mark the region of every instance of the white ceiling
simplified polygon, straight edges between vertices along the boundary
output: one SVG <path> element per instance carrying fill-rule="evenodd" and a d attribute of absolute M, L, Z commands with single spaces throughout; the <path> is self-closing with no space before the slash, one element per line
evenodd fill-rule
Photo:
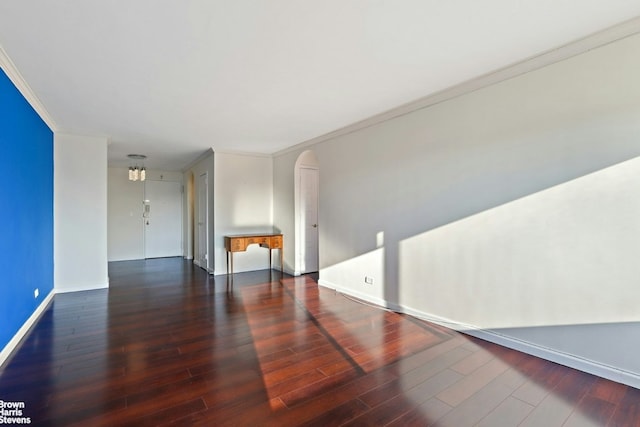
<path fill-rule="evenodd" d="M 126 153 L 148 154 L 147 166 L 179 171 L 210 146 L 215 150 L 273 153 L 564 44 L 640 15 L 640 0 L 326 0 L 316 1 L 292 0 L 7 0 L 0 2 L 0 43 L 62 132 L 110 137 L 109 165 L 127 165 Z"/>

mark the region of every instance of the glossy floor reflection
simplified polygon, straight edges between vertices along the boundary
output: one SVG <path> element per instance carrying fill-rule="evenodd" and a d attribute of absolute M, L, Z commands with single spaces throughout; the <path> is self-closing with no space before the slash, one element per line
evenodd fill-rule
<path fill-rule="evenodd" d="M 226 276 L 214 278 L 180 258 L 110 263 L 110 289 L 58 295 L 17 351 L 0 371 L 0 400 L 25 403 L 24 414 L 36 425 L 181 425 L 280 426 L 319 425 L 558 426 L 640 425 L 640 391 L 410 318 L 359 303 L 327 289 L 319 288 L 311 276 L 281 278 L 278 272 L 265 271 L 235 274 L 233 287 L 227 288 Z"/>

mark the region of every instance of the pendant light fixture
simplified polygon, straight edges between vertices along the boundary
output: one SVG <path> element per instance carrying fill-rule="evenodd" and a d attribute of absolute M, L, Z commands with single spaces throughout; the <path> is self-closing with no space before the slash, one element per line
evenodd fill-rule
<path fill-rule="evenodd" d="M 129 166 L 128 177 L 130 181 L 145 181 L 146 177 L 146 169 L 144 166 L 144 161 L 147 156 L 139 154 L 130 154 L 126 156 L 135 164 L 133 166 Z M 138 161 L 140 161 L 141 165 L 139 168 Z"/>

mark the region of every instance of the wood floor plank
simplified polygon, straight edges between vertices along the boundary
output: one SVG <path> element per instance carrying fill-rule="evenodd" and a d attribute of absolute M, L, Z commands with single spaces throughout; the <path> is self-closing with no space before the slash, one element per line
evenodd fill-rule
<path fill-rule="evenodd" d="M 590 396 L 585 396 L 581 401 L 576 410 L 572 413 L 562 427 L 584 427 L 591 426 L 595 427 L 608 425 L 609 421 L 615 412 L 616 406 L 609 402 Z"/>
<path fill-rule="evenodd" d="M 445 415 L 453 409 L 435 397 L 431 398 L 414 409 L 402 415 L 386 425 L 390 427 L 423 427 L 433 425 Z"/>
<path fill-rule="evenodd" d="M 589 391 L 591 387 L 595 382 L 595 377 L 570 369 L 561 380 L 523 422 L 522 426 L 538 426 L 543 425 L 550 426 L 563 426 L 580 401 Z"/>
<path fill-rule="evenodd" d="M 492 382 L 455 407 L 443 417 L 434 424 L 437 426 L 452 426 L 461 427 L 474 426 L 499 406 L 511 393 L 511 389 L 501 384 Z"/>
<path fill-rule="evenodd" d="M 226 276 L 212 277 L 186 260 L 171 258 L 109 263 L 110 289 L 55 295 L 53 301 L 0 370 L 0 400 L 25 402 L 25 414 L 37 425 L 70 426 L 148 425 L 311 426 L 338 425 L 443 426 L 488 425 L 586 425 L 640 426 L 640 390 L 604 380 L 404 315 L 376 308 L 317 285 L 314 276 L 292 277 L 268 270 L 235 274 L 229 288 Z"/>
<path fill-rule="evenodd" d="M 347 422 L 355 418 L 359 415 L 368 411 L 370 408 L 358 399 L 353 399 L 331 410 L 327 411 L 307 422 L 302 423 L 301 426 L 308 427 L 323 427 L 330 426 L 335 423 L 335 420 L 341 420 L 341 422 Z"/>
<path fill-rule="evenodd" d="M 269 386 L 269 394 L 271 398 L 282 396 L 295 390 L 301 389 L 322 380 L 324 380 L 330 376 L 323 373 L 318 369 L 314 369 L 291 378 L 285 381 Z"/>
<path fill-rule="evenodd" d="M 493 357 L 491 353 L 481 350 L 474 353 L 452 366 L 451 369 L 452 369 L 464 375 L 468 375 L 489 362 Z"/>
<path fill-rule="evenodd" d="M 360 374 L 354 370 L 347 370 L 339 373 L 319 380 L 288 392 L 278 396 L 287 407 L 292 407 L 303 402 L 313 396 L 325 392 L 327 392 L 350 380 L 357 378 Z"/>
<path fill-rule="evenodd" d="M 500 360 L 493 360 L 480 368 L 474 371 L 456 384 L 440 393 L 437 397 L 445 403 L 453 407 L 457 406 L 483 388 L 501 374 L 509 368 Z"/>
<path fill-rule="evenodd" d="M 476 426 L 481 427 L 510 426 L 518 426 L 527 417 L 534 407 L 522 401 L 509 396 L 489 414 L 479 422 Z"/>
<path fill-rule="evenodd" d="M 451 365 L 468 356 L 469 352 L 462 348 L 454 348 L 451 352 L 443 354 L 433 359 L 431 363 L 420 366 L 399 377 L 399 378 L 367 392 L 361 395 L 359 398 L 372 407 L 374 407 L 389 399 L 417 386 L 421 383 L 438 374 L 448 369 Z"/>
<path fill-rule="evenodd" d="M 630 387 L 626 387 L 621 399 L 617 403 L 616 410 L 609 422 L 609 426 L 616 427 L 640 427 L 640 390 Z"/>

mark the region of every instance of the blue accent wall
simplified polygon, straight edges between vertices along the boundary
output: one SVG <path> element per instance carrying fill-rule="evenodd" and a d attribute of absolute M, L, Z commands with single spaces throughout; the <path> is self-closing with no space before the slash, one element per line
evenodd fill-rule
<path fill-rule="evenodd" d="M 53 133 L 11 82 L 4 72 L 0 69 L 0 349 L 4 348 L 53 288 Z M 34 298 L 34 291 L 38 287 L 40 294 L 38 298 Z"/>

